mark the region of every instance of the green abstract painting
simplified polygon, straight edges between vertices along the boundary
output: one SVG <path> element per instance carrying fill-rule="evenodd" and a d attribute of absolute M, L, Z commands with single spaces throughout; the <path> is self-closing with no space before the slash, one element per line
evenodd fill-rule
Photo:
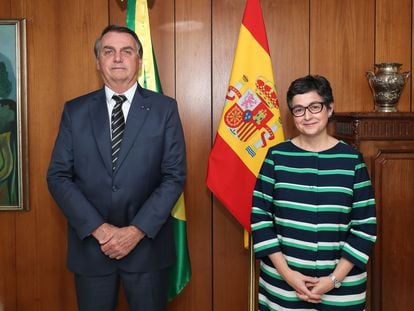
<path fill-rule="evenodd" d="M 22 25 L 20 20 L 0 20 L 0 210 L 17 210 L 24 209 L 23 193 L 27 185 L 25 180 L 23 180 L 23 171 L 26 159 L 23 150 L 26 147 L 22 144 L 23 140 L 22 123 L 25 119 L 26 106 L 25 95 L 25 90 L 21 90 L 25 83 L 26 74 L 21 71 L 26 62 L 22 62 L 22 48 L 25 48 L 25 43 L 22 47 L 21 29 Z"/>

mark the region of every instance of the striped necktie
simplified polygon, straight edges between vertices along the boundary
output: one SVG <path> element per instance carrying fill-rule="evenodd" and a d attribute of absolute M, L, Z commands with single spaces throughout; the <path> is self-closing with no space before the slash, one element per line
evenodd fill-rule
<path fill-rule="evenodd" d="M 112 111 L 111 118 L 111 130 L 112 162 L 112 170 L 115 170 L 116 166 L 116 163 L 118 159 L 122 140 L 125 126 L 125 121 L 122 109 L 122 104 L 128 99 L 123 95 L 115 95 L 112 97 L 116 103 Z"/>

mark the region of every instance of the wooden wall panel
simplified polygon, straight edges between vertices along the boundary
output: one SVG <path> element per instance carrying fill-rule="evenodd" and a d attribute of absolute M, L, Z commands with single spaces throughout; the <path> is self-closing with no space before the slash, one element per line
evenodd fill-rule
<path fill-rule="evenodd" d="M 213 277 L 214 281 L 213 294 L 213 310 L 227 310 L 230 305 L 232 310 L 246 310 L 248 303 L 249 266 L 250 260 L 249 252 L 243 248 L 243 228 L 219 201 L 214 198 L 213 203 Z M 212 94 L 213 98 L 212 107 L 212 135 L 215 137 L 223 109 L 229 81 L 245 4 L 244 0 L 230 1 L 219 1 L 212 2 L 213 18 L 212 27 L 213 37 L 213 61 L 212 65 L 213 83 Z"/>
<path fill-rule="evenodd" d="M 72 276 L 65 267 L 66 247 L 66 223 L 47 191 L 45 177 L 64 102 L 69 99 L 100 87 L 102 83 L 96 70 L 92 47 L 95 39 L 108 23 L 125 24 L 125 0 L 63 0 L 59 1 L 37 0 L 0 0 L 0 18 L 27 18 L 28 48 L 28 92 L 30 187 L 30 211 L 24 213 L 0 212 L 0 302 L 9 310 L 76 310 Z M 188 163 L 188 178 L 185 191 L 186 197 L 188 239 L 193 272 L 192 279 L 181 295 L 169 305 L 169 310 L 247 310 L 249 254 L 243 247 L 243 229 L 220 203 L 212 197 L 205 185 L 208 156 L 222 111 L 244 7 L 246 0 L 148 0 L 153 42 L 164 93 L 177 98 L 186 136 Z M 286 138 L 296 134 L 286 106 L 286 92 L 291 80 L 309 73 L 325 75 L 332 83 L 337 111 L 373 111 L 372 93 L 365 78 L 365 71 L 372 70 L 374 62 L 397 61 L 404 64 L 403 70 L 412 70 L 412 24 L 413 0 L 261 0 Z M 412 110 L 412 88 L 408 87 L 404 91 L 399 108 L 404 111 Z M 119 310 L 128 310 L 122 294 Z"/>
<path fill-rule="evenodd" d="M 190 283 L 190 287 L 186 288 L 183 293 L 173 304 L 173 310 L 211 310 L 212 280 L 211 269 L 212 248 L 211 233 L 212 228 L 211 217 L 211 197 L 205 186 L 205 176 L 207 168 L 207 159 L 209 154 L 211 141 L 210 136 L 211 74 L 211 13 L 209 0 L 175 0 L 175 95 L 178 102 L 185 133 L 187 157 L 187 180 L 185 192 L 188 237 L 193 274 Z"/>
<path fill-rule="evenodd" d="M 100 86 L 95 70 L 95 62 L 92 50 L 93 42 L 100 28 L 107 22 L 107 7 L 100 1 L 71 1 L 47 2 L 39 0 L 35 1 L 22 1 L 13 3 L 11 16 L 27 18 L 28 47 L 28 120 L 29 128 L 30 212 L 14 214 L 16 218 L 14 231 L 16 247 L 14 262 L 16 269 L 14 284 L 16 291 L 14 297 L 16 310 L 45 310 L 49 309 L 74 310 L 74 296 L 72 288 L 72 276 L 65 270 L 66 238 L 66 224 L 60 212 L 55 206 L 48 193 L 45 180 L 46 172 L 64 101 Z M 7 310 L 14 310 L 13 305 L 7 305 Z"/>
<path fill-rule="evenodd" d="M 31 205 L 33 215 L 27 214 L 22 218 L 17 227 L 19 246 L 18 253 L 23 254 L 26 249 L 31 250 L 33 270 L 24 260 L 24 256 L 19 256 L 17 262 L 21 272 L 18 300 L 18 308 L 24 310 L 33 308 L 33 299 L 37 302 L 37 310 L 55 309 L 74 310 L 75 304 L 72 275 L 65 269 L 66 255 L 66 222 L 48 193 L 45 181 L 46 172 L 50 157 L 51 150 L 57 131 L 64 102 L 70 99 L 102 86 L 98 77 L 93 50 L 93 43 L 108 19 L 107 6 L 100 1 L 63 1 L 47 3 L 37 0 L 28 2 L 26 15 L 30 16 L 31 34 L 28 47 L 29 53 L 29 81 L 32 81 L 29 88 L 30 167 L 31 173 Z M 28 287 L 26 291 L 34 293 L 32 297 L 25 293 L 24 287 Z M 25 278 L 26 274 L 32 277 L 32 282 Z M 27 233 L 24 228 L 31 228 Z M 49 121 L 45 123 L 45 115 Z"/>
<path fill-rule="evenodd" d="M 153 46 L 156 57 L 160 77 L 164 94 L 175 98 L 176 92 L 175 85 L 176 87 L 175 75 L 176 65 L 175 58 L 176 54 L 174 50 L 175 44 L 175 25 L 174 21 L 175 17 L 174 12 L 174 0 L 154 0 L 148 2 L 150 11 L 150 20 Z M 179 104 L 180 111 L 182 109 L 180 103 Z"/>
<path fill-rule="evenodd" d="M 11 0 L 4 0 L 0 2 L 0 18 L 10 18 L 12 17 L 11 12 Z"/>
<path fill-rule="evenodd" d="M 1 236 L 0 250 L 0 310 L 3 310 L 1 306 L 6 306 L 11 310 L 15 310 L 16 306 L 16 267 L 15 263 L 16 251 L 16 246 L 15 217 L 14 212 L 3 212 L 0 217 L 0 238 Z"/>
<path fill-rule="evenodd" d="M 125 25 L 126 25 L 126 21 L 127 1 L 125 0 L 114 0 L 112 1 L 108 1 L 109 10 L 108 13 L 109 17 L 108 24 Z"/>
<path fill-rule="evenodd" d="M 326 76 L 331 83 L 333 89 L 335 101 L 335 110 L 339 112 L 356 111 L 373 111 L 373 105 L 371 93 L 365 75 L 366 70 L 370 69 L 374 61 L 374 36 L 375 0 L 311 0 L 310 30 L 310 70 L 312 74 L 320 74 Z"/>
<path fill-rule="evenodd" d="M 282 0 L 267 0 L 262 2 L 262 7 L 268 38 L 274 71 L 275 82 L 279 98 L 281 113 L 285 136 L 287 138 L 295 136 L 296 132 L 291 115 L 288 109 L 286 101 L 286 96 L 287 90 L 291 82 L 295 79 L 309 74 L 309 48 L 310 44 L 309 39 L 309 0 L 294 0 L 290 1 Z"/>
<path fill-rule="evenodd" d="M 414 291 L 414 286 L 409 276 L 413 275 L 414 271 L 412 264 L 414 257 L 414 250 L 411 239 L 414 235 L 414 215 L 413 211 L 414 193 L 411 188 L 414 183 L 414 149 L 403 150 L 391 149 L 386 148 L 379 150 L 377 156 L 373 158 L 373 180 L 377 199 L 379 235 L 374 255 L 372 281 L 374 294 L 372 304 L 372 310 L 378 311 L 382 310 L 386 311 L 399 310 L 407 311 L 412 309 L 412 295 Z"/>
<path fill-rule="evenodd" d="M 411 15 L 411 0 L 376 0 L 376 25 L 375 34 L 376 38 L 375 43 L 375 63 L 392 62 L 403 64 L 402 71 L 410 71 L 412 67 L 411 60 L 411 24 L 412 20 Z M 399 101 L 398 107 L 399 111 L 410 111 L 411 79 L 409 79 Z"/>

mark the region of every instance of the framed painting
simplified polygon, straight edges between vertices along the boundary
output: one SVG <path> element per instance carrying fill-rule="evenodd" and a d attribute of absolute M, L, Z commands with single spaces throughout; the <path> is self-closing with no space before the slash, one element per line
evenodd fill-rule
<path fill-rule="evenodd" d="M 27 87 L 26 56 L 26 21 L 23 19 L 0 19 L 0 211 L 21 210 L 29 210 L 28 201 L 28 153 L 27 120 Z"/>

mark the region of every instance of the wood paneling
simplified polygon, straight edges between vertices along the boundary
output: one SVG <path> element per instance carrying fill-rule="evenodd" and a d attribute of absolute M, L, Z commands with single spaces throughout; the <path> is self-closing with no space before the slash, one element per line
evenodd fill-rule
<path fill-rule="evenodd" d="M 414 286 L 411 277 L 414 273 L 414 269 L 412 263 L 414 259 L 414 250 L 412 240 L 414 233 L 414 213 L 413 209 L 414 195 L 412 188 L 414 184 L 414 149 L 405 150 L 397 149 L 391 150 L 387 147 L 379 150 L 378 154 L 373 161 L 373 167 L 374 183 L 378 209 L 379 238 L 376 246 L 373 264 L 373 272 L 372 276 L 373 290 L 372 310 L 390 311 L 395 310 L 412 310 L 412 295 L 414 291 Z M 411 142 L 411 147 L 414 147 L 414 142 Z"/>
<path fill-rule="evenodd" d="M 230 306 L 235 310 L 245 310 L 248 302 L 248 274 L 250 261 L 248 251 L 243 248 L 243 229 L 218 200 L 213 199 L 213 278 L 214 282 L 213 293 L 213 310 L 224 310 Z M 212 64 L 213 84 L 212 93 L 213 99 L 211 111 L 212 115 L 212 130 L 209 134 L 215 136 L 223 109 L 237 42 L 244 9 L 245 1 L 219 1 L 213 1 L 213 16 L 212 29 L 213 43 L 212 47 L 213 55 Z"/>
<path fill-rule="evenodd" d="M 411 304 L 411 297 L 414 287 L 411 281 L 411 276 L 414 272 L 412 265 L 414 258 L 414 249 L 411 245 L 411 239 L 414 235 L 414 214 L 413 210 L 414 196 L 412 189 L 414 182 L 414 113 L 374 113 L 339 113 L 335 115 L 336 125 L 335 136 L 351 144 L 362 152 L 370 174 L 375 193 L 377 213 L 377 242 L 368 264 L 367 305 L 367 310 L 384 311 L 400 310 L 409 311 Z"/>
<path fill-rule="evenodd" d="M 102 86 L 96 67 L 92 49 L 95 39 L 108 23 L 125 24 L 125 0 L 62 0 L 58 1 L 38 0 L 0 0 L 0 18 L 26 18 L 28 38 L 28 106 L 30 185 L 30 212 L 0 212 L 0 301 L 7 310 L 74 310 L 76 305 L 72 276 L 65 268 L 66 242 L 66 221 L 47 192 L 45 177 L 64 102 L 69 99 Z M 246 0 L 148 0 L 152 37 L 164 93 L 177 99 L 186 137 L 188 164 L 188 178 L 185 191 L 189 248 L 193 271 L 192 279 L 181 295 L 169 305 L 169 310 L 246 310 L 248 301 L 249 265 L 249 254 L 243 247 L 243 229 L 220 203 L 212 197 L 205 185 L 208 156 L 222 111 Z M 403 70 L 412 70 L 412 24 L 413 0 L 261 0 L 286 138 L 294 136 L 295 132 L 290 116 L 286 108 L 286 92 L 291 80 L 309 73 L 325 75 L 333 84 L 336 111 L 372 111 L 374 107 L 365 72 L 373 69 L 374 62 L 393 61 L 404 63 Z M 411 84 L 406 86 L 398 108 L 403 111 L 413 111 Z M 379 270 L 390 277 L 392 282 L 380 285 L 385 292 L 391 291 L 391 284 L 404 297 L 408 292 L 390 274 L 393 270 Z M 384 175 L 402 169 L 391 158 L 382 165 Z M 401 188 L 408 192 L 411 181 L 409 176 L 401 181 Z M 409 269 L 406 264 L 394 256 L 390 263 Z M 386 218 L 398 223 L 400 215 L 391 213 Z M 122 294 L 119 310 L 128 310 Z M 411 161 L 402 164 L 410 169 L 400 173 L 406 176 L 411 170 Z M 394 239 L 392 227 L 388 228 L 386 239 Z M 409 247 L 402 238 L 398 247 Z M 388 248 L 384 247 L 383 256 L 388 256 Z M 393 206 L 393 201 L 384 201 L 387 206 Z M 406 194 L 400 200 L 412 200 Z M 405 206 L 404 215 L 412 215 Z M 414 235 L 407 227 L 405 235 Z M 390 247 L 390 255 L 398 249 Z M 400 304 L 400 310 L 404 310 L 405 305 Z"/>
<path fill-rule="evenodd" d="M 375 0 L 311 0 L 310 31 L 310 73 L 324 75 L 330 81 L 334 92 L 335 106 L 335 111 L 373 111 L 372 97 L 365 76 L 365 71 L 371 67 L 374 61 L 374 36 Z"/>
<path fill-rule="evenodd" d="M 6 0 L 0 2 L 0 18 L 4 18 L 7 19 L 12 17 L 11 12 L 11 0 L 6 1 Z"/>
<path fill-rule="evenodd" d="M 267 0 L 262 2 L 262 7 L 268 38 L 274 71 L 274 78 L 279 98 L 283 128 L 284 128 L 285 137 L 288 138 L 295 136 L 296 132 L 291 115 L 288 109 L 286 101 L 286 94 L 289 86 L 292 81 L 309 73 L 309 52 L 310 40 L 309 17 L 309 0 L 294 0 L 290 1 L 282 0 Z"/>
<path fill-rule="evenodd" d="M 412 20 L 411 15 L 411 0 L 376 0 L 376 12 L 375 16 L 376 21 L 375 42 L 375 63 L 392 62 L 403 64 L 402 71 L 410 71 L 412 67 L 411 60 L 411 24 Z M 411 79 L 409 79 L 399 101 L 398 107 L 399 111 L 410 111 L 410 99 Z"/>
<path fill-rule="evenodd" d="M 99 0 L 89 1 L 61 1 L 46 2 L 37 0 L 28 2 L 26 14 L 29 20 L 28 32 L 29 36 L 28 52 L 29 58 L 29 97 L 28 101 L 29 113 L 29 125 L 30 182 L 31 186 L 30 199 L 31 212 L 23 215 L 17 223 L 18 254 L 26 254 L 17 258 L 18 273 L 18 310 L 33 310 L 35 305 L 37 310 L 45 310 L 51 307 L 66 310 L 74 310 L 75 304 L 72 276 L 65 268 L 66 256 L 66 222 L 48 193 L 46 182 L 46 172 L 50 157 L 50 153 L 57 131 L 64 102 L 101 86 L 96 70 L 95 59 L 93 53 L 93 42 L 107 22 L 106 5 Z"/>
<path fill-rule="evenodd" d="M 127 2 L 126 0 L 122 1 L 123 0 L 115 0 L 111 1 L 108 1 L 109 11 L 109 15 L 108 24 L 125 25 L 126 25 L 126 20 Z"/>
<path fill-rule="evenodd" d="M 186 142 L 187 160 L 187 179 L 185 193 L 188 237 L 193 274 L 190 283 L 190 287 L 186 288 L 183 293 L 173 304 L 173 310 L 211 310 L 212 300 L 212 242 L 211 197 L 205 186 L 205 176 L 207 168 L 207 161 L 211 142 L 210 138 L 211 74 L 211 13 L 209 0 L 175 0 L 175 96 L 179 104 L 181 118 L 183 123 Z"/>
<path fill-rule="evenodd" d="M 49 196 L 46 185 L 45 176 L 51 150 L 56 134 L 64 101 L 99 86 L 100 82 L 96 74 L 94 57 L 92 51 L 93 41 L 106 21 L 108 15 L 95 13 L 107 11 L 106 5 L 100 1 L 58 1 L 48 2 L 38 0 L 13 2 L 9 16 L 27 19 L 28 93 L 29 152 L 30 182 L 30 211 L 21 213 L 4 213 L 0 215 L 2 224 L 8 216 L 16 219 L 1 228 L 9 232 L 1 234 L 2 240 L 7 242 L 1 244 L 10 247 L 4 253 L 13 256 L 13 262 L 9 262 L 5 269 L 5 278 L 2 273 L 1 281 L 7 280 L 7 290 L 2 292 L 6 297 L 6 310 L 45 310 L 50 309 L 71 310 L 75 309 L 71 275 L 65 270 L 66 238 L 66 224 L 61 214 Z"/>
<path fill-rule="evenodd" d="M 15 220 L 15 212 L 4 212 L 0 217 L 0 234 L 2 242 L 0 245 L 0 310 L 2 310 L 2 305 L 7 306 L 11 310 L 15 310 L 16 306 L 16 267 L 15 263 L 16 253 L 16 248 L 15 241 L 16 243 Z"/>
<path fill-rule="evenodd" d="M 176 83 L 175 78 L 176 72 L 176 60 L 175 62 L 176 53 L 174 49 L 175 45 L 175 26 L 174 19 L 175 21 L 174 0 L 154 0 L 148 2 L 149 5 L 149 9 L 153 48 L 155 53 L 164 95 L 165 94 L 174 98 L 176 94 Z M 185 107 L 185 103 L 179 103 L 180 112 Z"/>

